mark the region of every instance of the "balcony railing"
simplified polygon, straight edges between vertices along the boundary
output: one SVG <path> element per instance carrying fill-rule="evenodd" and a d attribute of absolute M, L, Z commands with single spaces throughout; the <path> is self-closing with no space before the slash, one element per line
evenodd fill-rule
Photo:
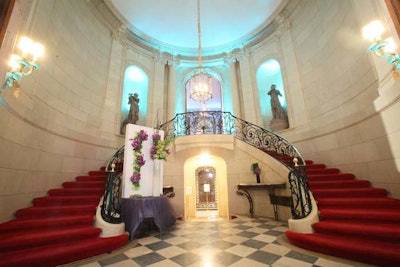
<path fill-rule="evenodd" d="M 305 166 L 305 161 L 294 145 L 275 133 L 243 120 L 236 117 L 229 112 L 215 111 L 204 111 L 200 112 L 195 112 L 179 113 L 171 120 L 158 126 L 157 128 L 164 131 L 164 135 L 176 138 L 182 136 L 212 134 L 220 134 L 231 135 L 240 140 L 266 153 L 280 162 L 289 169 L 288 181 L 290 185 L 292 198 L 291 211 L 293 219 L 299 219 L 307 216 L 311 212 L 312 208 Z M 103 211 L 105 215 L 110 216 L 119 217 L 119 200 L 113 201 L 111 196 L 117 197 L 117 193 L 108 192 L 109 197 L 104 197 L 103 209 L 108 208 L 109 210 Z M 120 182 L 110 178 L 108 188 L 114 190 L 119 189 Z M 119 162 L 118 164 L 122 164 L 118 156 L 114 156 L 109 162 Z M 119 171 L 109 174 L 114 177 L 120 174 Z"/>

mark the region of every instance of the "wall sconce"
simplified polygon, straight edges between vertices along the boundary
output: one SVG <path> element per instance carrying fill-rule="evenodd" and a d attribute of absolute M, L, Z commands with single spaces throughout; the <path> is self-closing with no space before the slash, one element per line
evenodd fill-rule
<path fill-rule="evenodd" d="M 369 40 L 370 44 L 368 50 L 372 52 L 376 55 L 385 59 L 386 59 L 389 64 L 393 65 L 393 74 L 396 79 L 400 77 L 400 58 L 396 51 L 397 47 L 392 36 L 382 41 L 381 35 L 385 30 L 381 22 L 376 20 L 368 24 L 369 25 L 364 26 L 362 30 L 364 39 Z"/>
<path fill-rule="evenodd" d="M 6 86 L 13 87 L 21 78 L 30 74 L 35 70 L 39 68 L 39 66 L 36 62 L 38 58 L 42 56 L 44 52 L 44 47 L 39 43 L 34 43 L 30 38 L 23 36 L 20 40 L 18 44 L 18 48 L 20 51 L 20 55 L 12 54 L 9 61 L 9 68 L 6 74 L 5 81 L 1 89 L 5 91 Z"/>

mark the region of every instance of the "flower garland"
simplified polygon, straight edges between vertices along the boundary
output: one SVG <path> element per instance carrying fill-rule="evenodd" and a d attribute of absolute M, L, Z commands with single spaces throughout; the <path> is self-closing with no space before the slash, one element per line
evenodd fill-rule
<path fill-rule="evenodd" d="M 151 159 L 159 159 L 166 160 L 167 156 L 171 153 L 168 147 L 172 141 L 173 140 L 171 137 L 167 137 L 163 140 L 161 140 L 161 135 L 157 133 L 152 135 L 153 144 L 151 148 L 150 153 Z"/>
<path fill-rule="evenodd" d="M 144 156 L 141 150 L 142 150 L 143 145 L 141 144 L 148 139 L 148 135 L 144 130 L 140 130 L 133 139 L 128 139 L 132 141 L 131 145 L 132 145 L 133 150 L 133 173 L 130 179 L 134 187 L 137 189 L 140 187 L 140 182 L 141 176 L 140 171 L 141 167 L 145 164 Z"/>

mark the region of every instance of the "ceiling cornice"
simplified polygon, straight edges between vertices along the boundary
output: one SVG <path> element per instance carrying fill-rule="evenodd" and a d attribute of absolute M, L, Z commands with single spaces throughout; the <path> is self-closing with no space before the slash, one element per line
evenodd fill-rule
<path fill-rule="evenodd" d="M 146 36 L 135 33 L 132 29 L 132 25 L 127 21 L 123 17 L 113 5 L 110 0 L 86 0 L 87 3 L 92 6 L 104 24 L 109 28 L 112 33 L 118 30 L 119 38 L 124 38 L 125 47 L 129 43 L 149 52 L 149 54 L 161 56 L 169 60 L 179 59 L 185 61 L 197 61 L 198 57 L 197 53 L 197 49 L 191 49 L 179 47 L 173 47 L 169 45 L 150 38 Z M 209 48 L 203 50 L 203 59 L 206 65 L 208 61 L 214 61 L 223 58 L 234 58 L 240 55 L 245 51 L 249 50 L 254 46 L 267 38 L 278 28 L 282 21 L 282 17 L 286 17 L 291 14 L 298 4 L 292 3 L 302 1 L 295 1 L 283 0 L 280 4 L 275 13 L 262 25 L 239 40 L 221 46 Z"/>

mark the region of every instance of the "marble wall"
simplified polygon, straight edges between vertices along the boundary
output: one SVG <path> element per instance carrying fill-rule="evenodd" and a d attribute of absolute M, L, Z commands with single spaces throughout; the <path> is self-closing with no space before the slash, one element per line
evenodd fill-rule
<path fill-rule="evenodd" d="M 112 43 L 110 31 L 103 25 L 83 1 L 50 1 L 17 1 L 1 51 L 5 59 L 20 35 L 26 35 L 45 45 L 45 55 L 40 61 L 41 68 L 20 82 L 20 88 L 6 90 L 1 94 L 2 100 L 0 107 L 1 128 L 0 133 L 0 197 L 0 221 L 12 219 L 17 209 L 31 206 L 31 201 L 34 197 L 45 196 L 49 188 L 61 187 L 62 182 L 73 179 L 78 175 L 86 174 L 89 170 L 98 170 L 122 142 L 122 138 L 114 132 L 110 135 L 106 119 L 107 85 L 110 62 L 109 56 Z M 1 61 L 2 74 L 6 69 L 6 62 Z"/>

